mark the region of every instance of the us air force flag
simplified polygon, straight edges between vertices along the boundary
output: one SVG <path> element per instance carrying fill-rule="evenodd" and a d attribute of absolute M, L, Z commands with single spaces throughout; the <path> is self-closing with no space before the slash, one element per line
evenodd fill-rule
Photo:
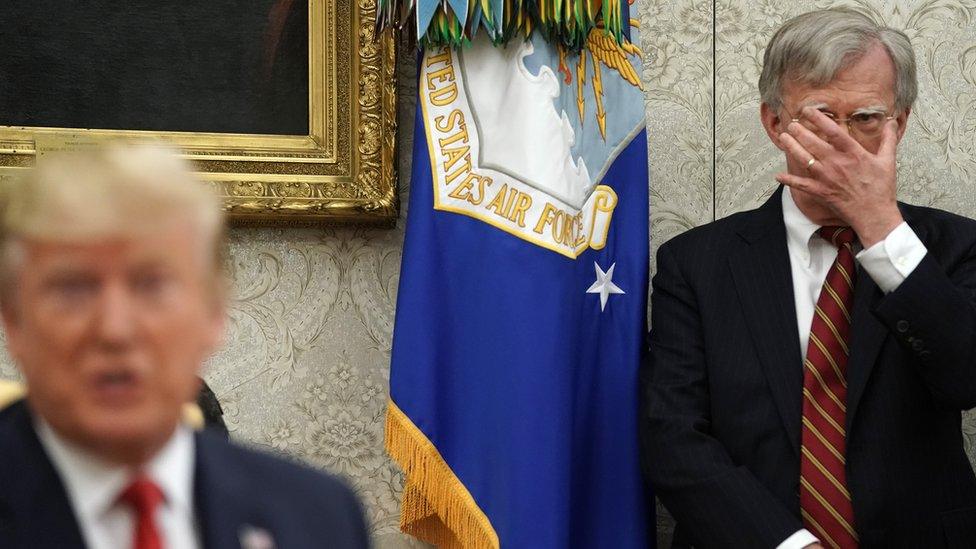
<path fill-rule="evenodd" d="M 534 548 L 644 548 L 651 538 L 638 464 L 637 433 L 637 373 L 644 335 L 648 260 L 647 151 L 637 49 L 594 29 L 582 54 L 561 53 L 538 36 L 494 48 L 483 32 L 466 48 L 429 50 L 421 59 L 410 203 L 396 315 L 386 445 L 407 474 L 401 522 L 405 531 L 442 546 Z"/>

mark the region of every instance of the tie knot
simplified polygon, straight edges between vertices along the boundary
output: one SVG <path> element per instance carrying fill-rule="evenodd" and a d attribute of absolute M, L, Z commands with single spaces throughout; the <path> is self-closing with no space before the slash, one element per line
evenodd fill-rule
<path fill-rule="evenodd" d="M 138 514 L 152 514 L 160 503 L 163 501 L 163 494 L 160 488 L 150 478 L 143 476 L 139 476 L 120 494 L 119 501 L 131 506 Z"/>
<path fill-rule="evenodd" d="M 842 246 L 852 244 L 856 238 L 856 233 L 849 227 L 829 226 L 825 226 L 818 229 L 818 234 L 823 238 L 838 248 Z"/>

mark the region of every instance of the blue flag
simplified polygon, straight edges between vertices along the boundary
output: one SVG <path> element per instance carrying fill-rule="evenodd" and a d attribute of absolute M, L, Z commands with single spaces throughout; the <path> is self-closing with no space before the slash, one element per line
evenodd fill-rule
<path fill-rule="evenodd" d="M 637 374 L 645 336 L 648 265 L 647 153 L 638 49 L 595 30 L 580 55 L 563 54 L 538 37 L 495 48 L 483 33 L 468 48 L 429 50 L 421 60 L 410 201 L 394 332 L 386 446 L 407 473 L 401 524 L 404 531 L 440 546 L 536 548 L 643 548 L 653 541 L 652 523 L 639 471 L 637 433 Z"/>

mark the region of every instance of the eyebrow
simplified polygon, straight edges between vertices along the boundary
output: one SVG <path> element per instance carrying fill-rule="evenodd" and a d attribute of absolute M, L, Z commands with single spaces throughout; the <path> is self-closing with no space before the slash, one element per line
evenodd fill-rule
<path fill-rule="evenodd" d="M 78 268 L 73 268 L 69 266 L 58 266 L 45 273 L 43 277 L 38 279 L 40 288 L 50 289 L 71 282 L 97 280 L 99 275 L 93 273 L 90 269 Z"/>
<path fill-rule="evenodd" d="M 864 114 L 887 113 L 887 108 L 883 105 L 869 105 L 871 106 L 862 107 L 854 110 L 850 115 Z M 820 103 L 805 105 L 800 108 L 810 107 L 819 110 L 827 110 L 833 112 L 826 103 Z"/>
<path fill-rule="evenodd" d="M 874 105 L 870 106 L 864 107 L 857 109 L 851 113 L 852 115 L 861 114 L 866 114 L 887 113 L 886 108 L 882 105 Z"/>

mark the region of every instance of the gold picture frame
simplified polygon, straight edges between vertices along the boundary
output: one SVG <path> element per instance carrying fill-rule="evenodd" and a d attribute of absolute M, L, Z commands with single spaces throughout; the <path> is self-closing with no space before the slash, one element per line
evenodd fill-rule
<path fill-rule="evenodd" d="M 279 135 L 33 127 L 0 125 L 0 179 L 32 165 L 47 147 L 61 148 L 113 139 L 156 140 L 172 144 L 197 166 L 201 177 L 212 184 L 224 198 L 226 210 L 233 224 L 296 225 L 353 222 L 393 226 L 398 212 L 395 165 L 396 126 L 395 37 L 390 31 L 377 38 L 375 32 L 376 0 L 308 0 L 308 50 L 309 130 L 307 135 Z"/>

